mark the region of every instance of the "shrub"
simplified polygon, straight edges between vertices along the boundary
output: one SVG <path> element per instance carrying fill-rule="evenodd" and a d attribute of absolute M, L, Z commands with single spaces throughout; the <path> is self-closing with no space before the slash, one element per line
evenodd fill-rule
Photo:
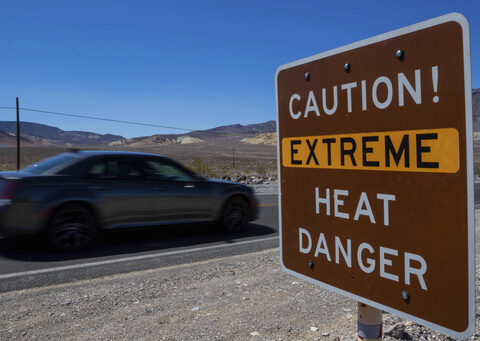
<path fill-rule="evenodd" d="M 257 166 L 256 173 L 257 171 L 257 176 L 262 177 L 266 177 L 267 175 L 267 171 L 265 165 L 262 164 L 258 164 Z"/>
<path fill-rule="evenodd" d="M 207 177 L 219 177 L 216 173 L 207 163 L 203 161 L 198 157 L 194 157 L 194 158 L 191 162 L 187 164 L 190 169 L 196 173 Z"/>

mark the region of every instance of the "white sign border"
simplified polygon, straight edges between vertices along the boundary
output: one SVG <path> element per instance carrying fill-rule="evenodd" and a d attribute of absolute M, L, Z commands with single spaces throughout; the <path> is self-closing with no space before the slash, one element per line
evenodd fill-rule
<path fill-rule="evenodd" d="M 457 338 L 465 339 L 473 335 L 475 328 L 475 235 L 474 212 L 473 134 L 472 117 L 472 98 L 470 52 L 470 34 L 468 20 L 460 13 L 450 13 L 435 18 L 392 31 L 321 53 L 289 63 L 283 65 L 277 68 L 275 76 L 275 91 L 277 115 L 277 156 L 278 186 L 278 198 L 280 245 L 280 260 L 283 270 L 287 273 L 312 283 L 316 284 L 352 299 L 391 313 Z M 280 148 L 281 144 L 279 133 L 278 76 L 280 71 L 351 50 L 437 25 L 451 21 L 457 22 L 462 28 L 463 39 L 465 106 L 466 150 L 467 190 L 468 220 L 468 287 L 469 323 L 467 329 L 462 332 L 458 332 L 376 302 L 372 301 L 296 272 L 287 268 L 283 262 L 282 249 L 282 214 Z"/>

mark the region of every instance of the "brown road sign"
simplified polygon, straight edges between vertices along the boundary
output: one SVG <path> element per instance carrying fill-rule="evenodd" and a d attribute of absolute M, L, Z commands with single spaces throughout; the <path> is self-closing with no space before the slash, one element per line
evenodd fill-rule
<path fill-rule="evenodd" d="M 457 13 L 437 18 L 281 66 L 276 73 L 278 147 L 280 186 L 281 259 L 285 271 L 357 300 L 404 317 L 459 338 L 469 337 L 474 331 L 474 232 L 472 128 L 469 32 L 467 20 Z"/>

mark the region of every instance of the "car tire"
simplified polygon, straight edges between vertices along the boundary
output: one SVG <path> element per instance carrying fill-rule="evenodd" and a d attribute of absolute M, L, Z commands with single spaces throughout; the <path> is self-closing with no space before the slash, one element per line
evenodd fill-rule
<path fill-rule="evenodd" d="M 241 197 L 233 197 L 227 201 L 222 214 L 221 222 L 225 230 L 229 232 L 237 232 L 243 230 L 246 226 L 248 222 L 249 218 L 250 212 L 247 200 Z"/>
<path fill-rule="evenodd" d="M 67 204 L 59 209 L 53 216 L 48 227 L 47 236 L 49 242 L 51 246 L 58 250 L 65 251 L 75 251 L 83 249 L 89 246 L 96 236 L 97 232 L 97 226 L 95 218 L 89 208 L 81 204 Z"/>

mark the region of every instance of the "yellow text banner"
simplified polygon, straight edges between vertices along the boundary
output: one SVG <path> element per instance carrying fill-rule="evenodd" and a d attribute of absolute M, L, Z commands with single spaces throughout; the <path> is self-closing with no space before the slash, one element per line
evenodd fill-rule
<path fill-rule="evenodd" d="M 335 169 L 397 171 L 420 172 L 455 173 L 459 170 L 459 142 L 458 131 L 453 128 L 361 133 L 283 138 L 281 143 L 282 153 L 282 163 L 284 167 Z"/>

